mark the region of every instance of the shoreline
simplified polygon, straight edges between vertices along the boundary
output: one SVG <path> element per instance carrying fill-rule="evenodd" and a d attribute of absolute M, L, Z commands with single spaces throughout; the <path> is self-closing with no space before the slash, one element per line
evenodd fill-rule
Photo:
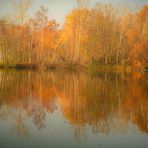
<path fill-rule="evenodd" d="M 126 66 L 121 65 L 109 64 L 92 64 L 84 66 L 83 65 L 65 64 L 62 65 L 58 64 L 45 65 L 44 67 L 40 68 L 40 66 L 36 64 L 13 64 L 8 65 L 0 65 L 0 69 L 13 69 L 20 70 L 18 69 L 22 70 L 29 69 L 40 70 L 44 69 L 42 70 L 57 69 L 67 69 L 72 70 L 70 69 L 77 70 L 91 70 L 96 71 L 98 70 L 110 72 L 112 71 L 117 72 L 125 72 L 130 73 L 135 71 L 148 72 L 148 68 L 147 67 L 140 69 L 135 69 L 131 66 L 130 65 Z"/>

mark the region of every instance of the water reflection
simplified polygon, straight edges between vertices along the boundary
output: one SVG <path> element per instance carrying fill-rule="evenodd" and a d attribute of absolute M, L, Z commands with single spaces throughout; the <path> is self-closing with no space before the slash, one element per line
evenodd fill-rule
<path fill-rule="evenodd" d="M 92 74 L 88 72 L 60 71 L 48 71 L 44 72 L 30 71 L 0 70 L 0 121 L 4 120 L 6 121 L 11 119 L 14 121 L 10 131 L 15 132 L 21 136 L 25 136 L 29 135 L 29 130 L 25 124 L 25 120 L 29 120 L 40 130 L 47 127 L 46 120 L 47 120 L 46 116 L 55 112 L 59 108 L 63 115 L 63 116 L 74 129 L 74 136 L 78 139 L 86 134 L 88 125 L 91 129 L 92 133 L 96 134 L 101 133 L 108 135 L 113 131 L 116 132 L 126 133 L 129 129 L 129 123 L 137 126 L 140 131 L 146 134 L 148 133 L 148 90 L 147 92 L 148 84 L 148 75 L 139 73 L 127 74 L 103 73 Z"/>

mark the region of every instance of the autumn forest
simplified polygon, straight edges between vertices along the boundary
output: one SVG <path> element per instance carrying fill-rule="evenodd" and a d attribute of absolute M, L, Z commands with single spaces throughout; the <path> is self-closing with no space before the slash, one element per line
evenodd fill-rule
<path fill-rule="evenodd" d="M 88 67 L 93 64 L 98 65 L 98 64 L 105 65 L 113 65 L 140 70 L 147 68 L 148 58 L 148 6 L 145 6 L 136 12 L 125 6 L 117 7 L 111 4 L 106 4 L 98 3 L 93 7 L 89 7 L 89 4 L 84 1 L 78 1 L 78 6 L 71 11 L 65 18 L 65 22 L 62 26 L 54 19 L 48 18 L 48 10 L 45 6 L 41 6 L 39 10 L 32 16 L 28 17 L 28 11 L 31 7 L 33 1 L 27 0 L 28 1 L 13 2 L 16 12 L 15 21 L 11 21 L 5 18 L 1 18 L 0 23 L 0 67 L 12 67 L 23 66 L 43 68 L 53 67 L 55 68 Z"/>

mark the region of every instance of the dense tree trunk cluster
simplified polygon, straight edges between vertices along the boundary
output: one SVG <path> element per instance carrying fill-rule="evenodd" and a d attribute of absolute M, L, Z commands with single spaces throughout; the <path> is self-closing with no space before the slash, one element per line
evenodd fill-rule
<path fill-rule="evenodd" d="M 43 6 L 36 12 L 34 17 L 27 21 L 25 21 L 26 14 L 29 7 L 29 3 L 22 3 L 22 8 L 19 4 L 18 14 L 20 22 L 19 24 L 8 23 L 8 22 L 0 19 L 0 64 L 5 66 L 6 65 L 15 65 L 19 64 L 30 65 L 35 65 L 39 67 L 43 67 L 47 66 L 56 65 L 60 66 L 64 65 L 68 65 L 87 66 L 93 63 L 98 64 L 109 64 L 127 66 L 129 65 L 138 68 L 136 69 L 141 69 L 148 66 L 148 19 L 148 6 L 145 6 L 143 9 L 136 13 L 132 13 L 127 9 L 115 8 L 110 4 L 96 4 L 94 8 L 82 7 L 80 6 L 72 11 L 67 17 L 63 27 L 59 27 L 58 23 L 54 20 L 49 20 L 47 15 L 48 9 L 44 8 Z"/>

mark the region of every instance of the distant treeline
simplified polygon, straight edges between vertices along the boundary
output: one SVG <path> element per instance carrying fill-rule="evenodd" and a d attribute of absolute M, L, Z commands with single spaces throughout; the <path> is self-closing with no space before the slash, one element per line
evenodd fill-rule
<path fill-rule="evenodd" d="M 107 64 L 127 66 L 131 66 L 137 69 L 142 69 L 147 66 L 148 60 L 148 6 L 144 6 L 140 11 L 136 13 L 132 12 L 127 8 L 120 8 L 114 7 L 110 4 L 103 4 L 97 3 L 94 8 L 84 7 L 80 7 L 73 9 L 67 17 L 63 27 L 59 27 L 59 24 L 54 20 L 48 20 L 48 9 L 42 6 L 40 8 L 33 17 L 26 21 L 27 11 L 31 4 L 26 1 L 15 5 L 17 12 L 17 20 L 19 20 L 18 24 L 9 22 L 11 21 L 4 19 L 0 19 L 0 65 L 4 66 L 25 65 L 33 65 L 38 67 L 53 66 L 51 65 L 60 66 L 68 65 L 71 66 L 81 66 L 85 67 L 92 64 Z"/>

